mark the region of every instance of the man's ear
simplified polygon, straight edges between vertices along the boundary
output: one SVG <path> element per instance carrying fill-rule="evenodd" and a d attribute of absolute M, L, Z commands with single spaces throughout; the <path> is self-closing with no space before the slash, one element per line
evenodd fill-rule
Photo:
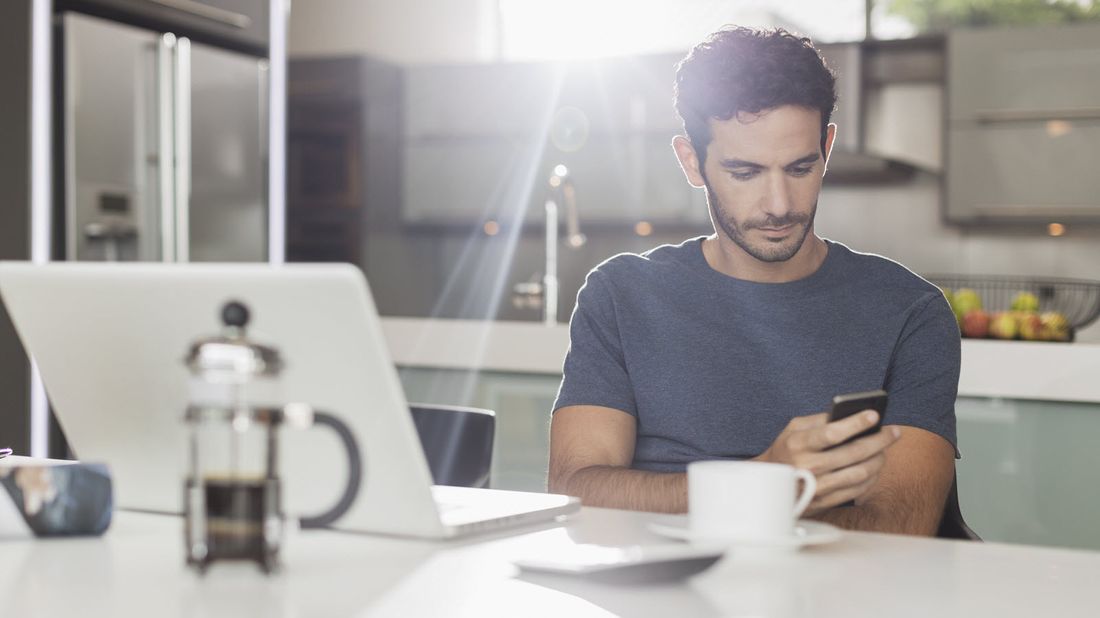
<path fill-rule="evenodd" d="M 678 135 L 672 140 L 672 146 L 682 169 L 690 185 L 696 188 L 701 188 L 705 186 L 704 176 L 701 171 L 699 159 L 691 142 L 686 136 Z"/>
<path fill-rule="evenodd" d="M 827 127 L 826 137 L 824 146 L 825 168 L 823 174 L 827 171 L 827 167 L 830 157 L 835 138 L 837 127 L 836 123 L 830 123 Z"/>

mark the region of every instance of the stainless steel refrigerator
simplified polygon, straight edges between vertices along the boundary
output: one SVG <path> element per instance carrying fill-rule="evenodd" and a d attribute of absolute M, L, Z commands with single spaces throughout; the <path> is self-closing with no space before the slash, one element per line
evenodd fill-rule
<path fill-rule="evenodd" d="M 268 67 L 265 59 L 194 42 L 187 37 L 135 27 L 76 13 L 62 15 L 61 108 L 63 195 L 64 258 L 69 260 L 170 261 L 265 261 L 268 257 Z"/>

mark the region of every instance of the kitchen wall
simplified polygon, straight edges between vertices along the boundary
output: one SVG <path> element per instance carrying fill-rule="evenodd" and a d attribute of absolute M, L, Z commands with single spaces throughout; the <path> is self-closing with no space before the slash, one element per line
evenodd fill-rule
<path fill-rule="evenodd" d="M 1070 226 L 1064 237 L 1049 237 L 1044 228 L 959 228 L 942 222 L 940 177 L 922 171 L 904 183 L 869 185 L 831 185 L 827 177 L 818 212 L 818 233 L 859 250 L 887 255 L 920 273 L 965 273 L 1071 277 L 1100 280 L 1100 226 Z M 383 313 L 394 315 L 513 319 L 538 319 L 538 311 L 512 307 L 508 292 L 515 283 L 531 279 L 542 271 L 543 245 L 537 229 L 515 238 L 505 234 L 489 238 L 476 229 L 411 230 L 400 221 L 400 203 L 371 204 L 366 221 L 364 265 Z M 396 6 L 380 1 L 314 0 L 294 4 L 290 32 L 291 56 L 369 54 L 403 64 L 480 61 L 492 58 L 492 20 L 485 18 L 494 3 L 481 0 L 450 2 L 415 0 Z M 636 251 L 709 231 L 706 226 L 680 226 L 673 230 L 658 229 L 644 239 L 629 232 L 632 222 L 624 222 L 623 231 L 587 230 L 590 242 L 579 250 L 560 249 L 559 267 L 562 284 L 559 316 L 568 316 L 585 272 L 603 259 L 622 251 Z M 1079 341 L 1100 342 L 1100 322 L 1078 333 Z M 667 165 L 677 165 L 670 150 Z"/>

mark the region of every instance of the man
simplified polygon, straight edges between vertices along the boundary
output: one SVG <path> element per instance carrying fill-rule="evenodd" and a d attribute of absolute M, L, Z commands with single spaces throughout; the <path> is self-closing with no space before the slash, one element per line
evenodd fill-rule
<path fill-rule="evenodd" d="M 828 122 L 836 100 L 834 78 L 810 42 L 785 32 L 730 28 L 713 34 L 679 63 L 676 81 L 676 106 L 687 132 L 672 144 L 689 184 L 705 190 L 715 234 L 608 260 L 589 273 L 571 320 L 571 340 L 551 427 L 550 490 L 580 496 L 587 505 L 670 512 L 686 511 L 686 464 L 701 459 L 749 459 L 790 464 L 814 472 L 819 486 L 806 514 L 846 528 L 927 535 L 935 534 L 953 476 L 956 439 L 954 409 L 960 364 L 959 331 L 940 290 L 893 261 L 853 251 L 814 234 L 814 215 L 836 127 Z M 872 410 L 829 424 L 824 411 L 834 395 L 883 388 L 890 394 L 882 431 L 828 451 L 878 421 Z"/>

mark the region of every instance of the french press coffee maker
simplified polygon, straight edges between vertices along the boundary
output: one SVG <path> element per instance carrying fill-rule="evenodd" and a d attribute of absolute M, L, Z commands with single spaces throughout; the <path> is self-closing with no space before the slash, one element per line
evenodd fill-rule
<path fill-rule="evenodd" d="M 335 430 L 346 451 L 349 470 L 346 486 L 337 504 L 318 516 L 300 518 L 300 528 L 318 528 L 333 523 L 350 508 L 359 490 L 361 459 L 357 443 L 348 426 L 337 418 L 301 403 L 280 404 L 279 377 L 284 365 L 278 350 L 249 340 L 246 333 L 250 310 L 241 302 L 231 301 L 222 307 L 223 334 L 193 342 L 185 361 L 190 370 L 189 393 L 190 401 L 184 417 L 189 427 L 189 471 L 185 483 L 185 536 L 187 563 L 202 572 L 215 560 L 254 560 L 268 573 L 276 569 L 286 521 L 282 506 L 282 489 L 278 474 L 279 430 L 285 424 L 299 429 L 321 424 Z"/>

